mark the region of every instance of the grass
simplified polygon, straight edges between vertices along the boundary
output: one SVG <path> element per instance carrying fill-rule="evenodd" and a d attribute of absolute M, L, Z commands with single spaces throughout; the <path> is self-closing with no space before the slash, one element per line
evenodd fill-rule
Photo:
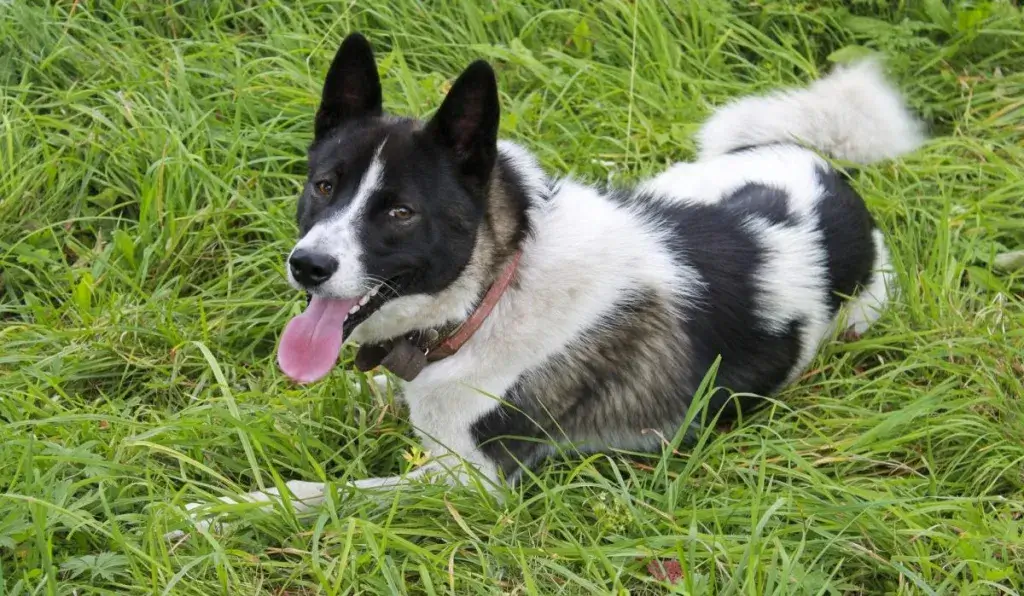
<path fill-rule="evenodd" d="M 752 1 L 459 2 L 422 4 L 412 0 L 372 3 L 302 1 L 26 2 L 0 2 L 0 482 L 0 582 L 4 594 L 655 594 L 669 592 L 738 594 L 1017 594 L 1024 590 L 1024 276 L 991 267 L 994 255 L 1024 246 L 1024 14 L 1006 2 Z M 337 481 L 400 472 L 418 458 L 408 427 L 390 396 L 349 392 L 344 378 L 362 378 L 345 366 L 310 389 L 291 386 L 276 369 L 272 354 L 282 325 L 303 303 L 283 281 L 283 257 L 294 238 L 293 211 L 322 75 L 342 35 L 363 30 L 376 45 L 389 109 L 423 116 L 436 107 L 449 81 L 474 57 L 487 57 L 500 69 L 504 135 L 533 147 L 548 168 L 596 180 L 632 180 L 695 154 L 692 133 L 711 108 L 737 95 L 801 83 L 866 50 L 880 51 L 933 134 L 928 146 L 904 160 L 861 169 L 855 180 L 890 238 L 903 292 L 901 301 L 863 339 L 828 343 L 810 372 L 772 407 L 728 431 L 707 433 L 698 445 L 645 458 L 608 455 L 554 461 L 499 501 L 470 490 L 419 489 L 379 499 L 344 491 L 312 515 L 225 506 L 235 524 L 222 534 L 195 534 L 184 544 L 167 544 L 160 535 L 182 525 L 182 504 L 297 479 Z M 680 564 L 682 582 L 670 584 L 648 569 L 659 561 Z"/>

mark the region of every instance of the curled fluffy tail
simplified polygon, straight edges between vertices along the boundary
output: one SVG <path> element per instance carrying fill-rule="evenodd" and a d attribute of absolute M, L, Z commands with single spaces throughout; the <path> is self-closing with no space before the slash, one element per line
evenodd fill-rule
<path fill-rule="evenodd" d="M 865 164 L 896 157 L 914 150 L 924 142 L 923 126 L 908 110 L 901 95 L 884 76 L 879 61 L 872 59 L 835 69 L 832 73 L 805 88 L 780 91 L 769 95 L 741 98 L 718 109 L 700 130 L 698 137 L 701 159 L 726 153 L 740 148 L 783 142 L 793 142 L 807 145 L 838 159 Z"/>

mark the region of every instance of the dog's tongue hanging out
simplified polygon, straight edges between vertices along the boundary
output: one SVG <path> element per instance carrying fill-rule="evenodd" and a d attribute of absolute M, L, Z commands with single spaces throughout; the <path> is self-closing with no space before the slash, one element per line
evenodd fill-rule
<path fill-rule="evenodd" d="M 313 297 L 307 309 L 288 323 L 282 335 L 278 351 L 278 362 L 281 369 L 289 378 L 300 383 L 310 383 L 320 379 L 327 375 L 337 362 L 343 341 L 343 325 L 350 309 L 358 303 L 359 298 L 342 300 Z"/>

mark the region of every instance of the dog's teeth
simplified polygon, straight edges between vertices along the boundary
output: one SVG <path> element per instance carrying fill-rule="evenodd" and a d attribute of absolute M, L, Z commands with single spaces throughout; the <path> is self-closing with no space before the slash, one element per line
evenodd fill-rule
<path fill-rule="evenodd" d="M 365 306 L 367 302 L 368 302 L 370 298 L 370 294 L 367 294 L 362 297 L 359 301 L 358 306 Z"/>
<path fill-rule="evenodd" d="M 376 286 L 370 291 L 368 295 L 372 297 L 376 295 L 381 288 L 383 284 Z"/>
<path fill-rule="evenodd" d="M 360 305 L 356 304 L 358 305 L 353 306 L 349 312 L 349 314 L 354 314 L 358 312 L 360 308 Z"/>

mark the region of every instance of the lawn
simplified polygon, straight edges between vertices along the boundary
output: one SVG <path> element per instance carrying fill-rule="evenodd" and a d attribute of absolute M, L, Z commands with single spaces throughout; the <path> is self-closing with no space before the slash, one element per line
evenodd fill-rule
<path fill-rule="evenodd" d="M 998 254 L 1024 248 L 1024 15 L 1009 3 L 916 1 L 649 0 L 452 2 L 235 1 L 4 2 L 0 3 L 0 481 L 0 582 L 2 594 L 665 594 L 1017 594 L 1024 590 L 1024 274 L 993 266 Z M 502 135 L 528 144 L 550 170 L 598 181 L 628 182 L 695 155 L 692 133 L 713 107 L 739 95 L 801 83 L 869 50 L 879 52 L 931 131 L 927 146 L 902 160 L 860 169 L 854 179 L 890 240 L 902 293 L 898 302 L 865 337 L 829 342 L 807 375 L 768 409 L 731 428 L 709 431 L 693 446 L 668 445 L 661 454 L 560 457 L 496 500 L 478 491 L 424 487 L 378 497 L 345 490 L 312 514 L 223 506 L 230 527 L 170 544 L 160 536 L 183 526 L 182 505 L 295 479 L 339 481 L 410 470 L 421 458 L 394 396 L 377 394 L 347 365 L 308 389 L 291 385 L 276 368 L 273 349 L 284 322 L 305 304 L 284 282 L 284 257 L 295 238 L 294 211 L 322 77 L 341 37 L 357 28 L 376 44 L 387 109 L 404 114 L 429 115 L 460 68 L 479 56 L 495 64 L 503 93 Z"/>

